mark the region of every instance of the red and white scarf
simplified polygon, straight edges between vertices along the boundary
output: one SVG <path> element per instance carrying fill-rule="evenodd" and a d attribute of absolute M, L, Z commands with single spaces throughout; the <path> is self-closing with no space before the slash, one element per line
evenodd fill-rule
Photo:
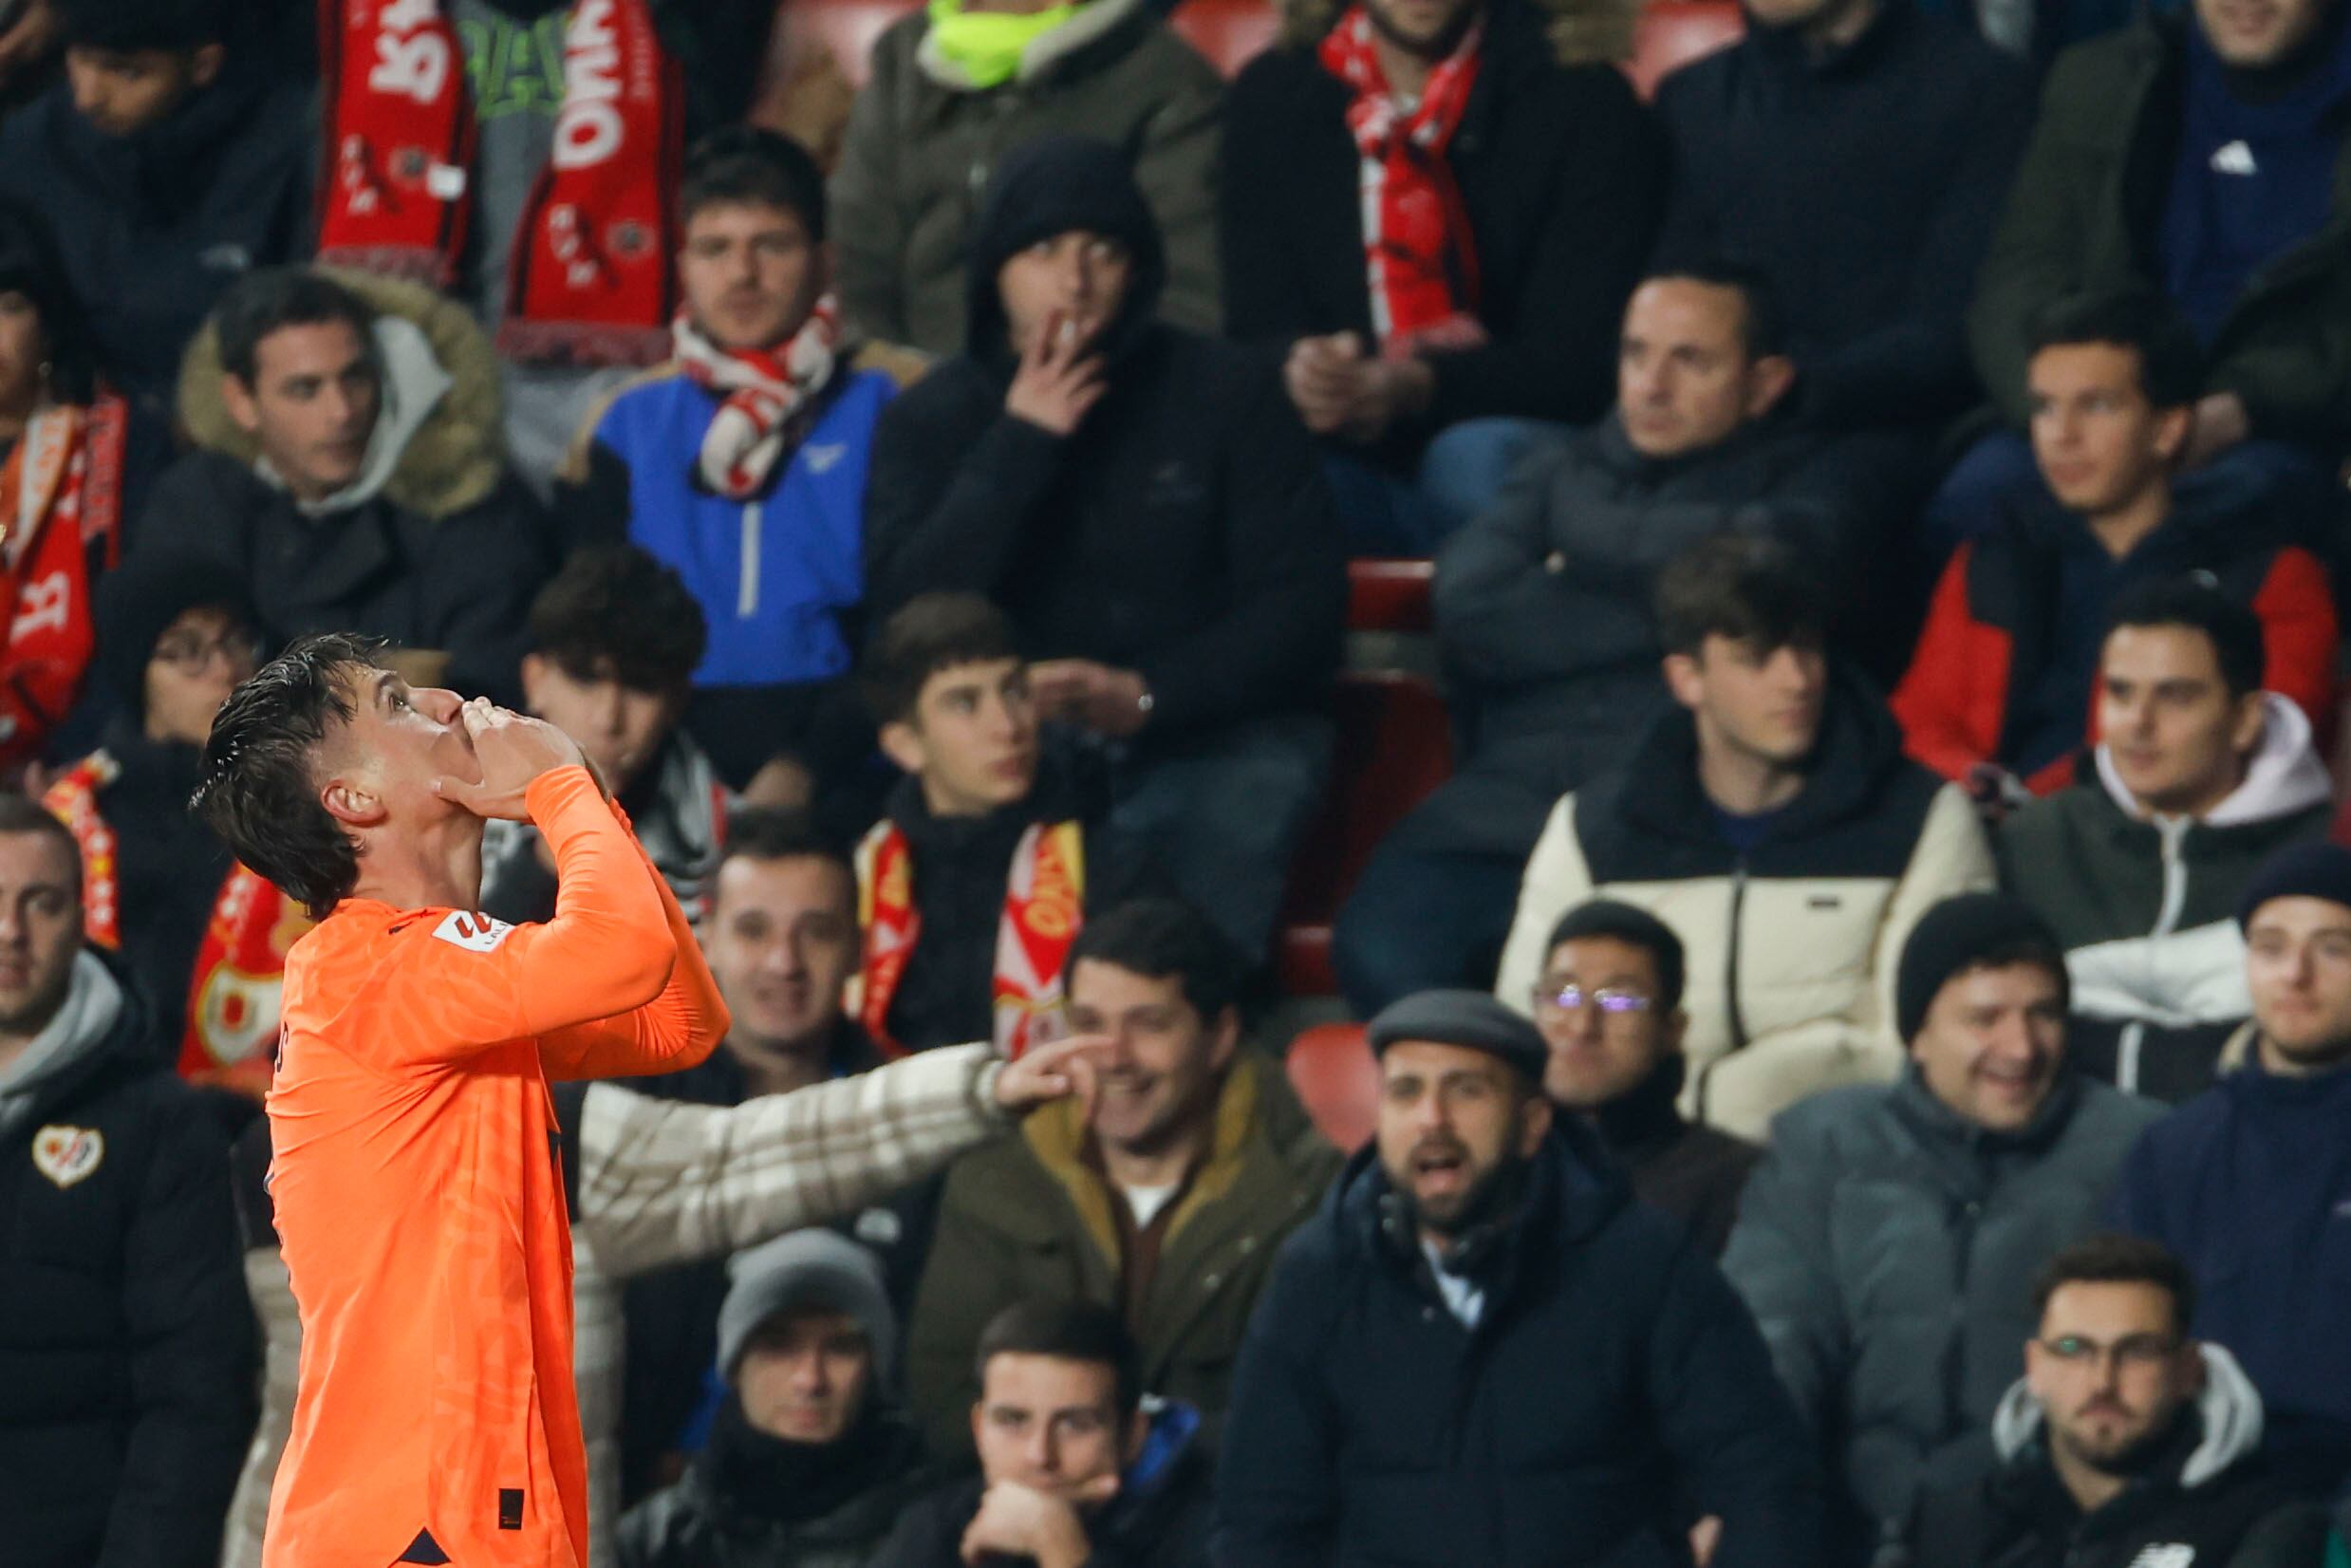
<path fill-rule="evenodd" d="M 556 118 L 552 153 L 525 204 L 511 257 L 499 349 L 514 359 L 584 364 L 656 364 L 668 349 L 667 323 L 675 296 L 673 200 L 683 160 L 682 88 L 680 68 L 660 46 L 647 0 L 575 0 L 566 30 L 564 99 Z M 476 124 L 457 35 L 438 0 L 320 0 L 326 121 L 331 132 L 320 195 L 319 261 L 449 286 L 455 280 L 471 221 Z"/>
<path fill-rule="evenodd" d="M 0 591 L 10 613 L 5 655 L 0 657 L 0 769 L 30 758 L 76 698 L 95 647 L 93 576 L 118 563 L 121 535 L 121 482 L 128 410 L 120 398 L 103 394 L 88 406 L 50 405 L 36 411 L 0 472 Z"/>
<path fill-rule="evenodd" d="M 819 300 L 805 324 L 788 342 L 770 350 L 727 350 L 713 344 L 681 309 L 672 326 L 673 355 L 690 379 L 723 399 L 703 439 L 697 465 L 703 483 L 715 494 L 737 501 L 746 501 L 763 491 L 780 457 L 798 444 L 818 398 L 833 377 L 841 343 L 838 304 L 830 293 Z"/>
<path fill-rule="evenodd" d="M 1322 41 L 1318 53 L 1323 66 L 1356 92 L 1345 117 L 1361 157 L 1361 209 L 1372 323 L 1384 353 L 1393 356 L 1416 341 L 1483 340 L 1474 319 L 1480 287 L 1474 241 L 1465 204 L 1447 157 L 1480 69 L 1483 23 L 1473 24 L 1453 52 L 1431 69 L 1416 104 L 1402 100 L 1391 90 L 1373 47 L 1372 24 L 1361 4 L 1352 6 Z"/>
<path fill-rule="evenodd" d="M 1017 1057 L 1031 1042 L 1040 1018 L 1061 1010 L 1061 969 L 1081 925 L 1085 877 L 1082 825 L 1074 821 L 1031 825 L 1015 849 L 999 924 L 992 990 L 995 1044 L 1006 1057 Z M 913 899 L 911 849 L 903 829 L 886 819 L 868 834 L 856 853 L 861 920 L 866 935 L 862 970 L 850 982 L 849 1009 L 883 1054 L 893 1058 L 908 1054 L 886 1031 L 888 1013 L 919 937 L 920 920 Z"/>

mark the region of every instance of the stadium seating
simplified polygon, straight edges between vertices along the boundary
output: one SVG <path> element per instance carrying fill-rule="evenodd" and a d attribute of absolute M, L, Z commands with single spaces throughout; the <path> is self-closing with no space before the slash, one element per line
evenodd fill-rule
<path fill-rule="evenodd" d="M 1366 558 L 1349 562 L 1349 604 L 1347 624 L 1348 631 L 1426 634 L 1433 630 L 1431 593 L 1434 562 L 1425 559 L 1404 558 Z"/>
<path fill-rule="evenodd" d="M 1317 1129 L 1338 1149 L 1353 1151 L 1369 1141 L 1375 1129 L 1379 1083 L 1378 1067 L 1369 1049 L 1364 1026 L 1356 1023 L 1328 1023 L 1302 1030 L 1291 1045 L 1286 1059 L 1288 1079 Z"/>

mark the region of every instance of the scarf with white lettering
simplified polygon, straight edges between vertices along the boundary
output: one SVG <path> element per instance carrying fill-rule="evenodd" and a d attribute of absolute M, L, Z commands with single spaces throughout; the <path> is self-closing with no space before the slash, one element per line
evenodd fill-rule
<path fill-rule="evenodd" d="M 121 491 L 127 410 L 121 399 L 103 393 L 89 405 L 51 404 L 37 410 L 0 470 L 0 602 L 10 608 L 5 654 L 0 656 L 0 767 L 12 767 L 33 756 L 79 692 L 96 645 L 93 593 L 97 574 L 117 565 L 120 553 Z"/>
<path fill-rule="evenodd" d="M 498 345 L 503 354 L 527 361 L 586 364 L 657 363 L 669 348 L 667 323 L 675 295 L 673 206 L 683 153 L 682 90 L 679 66 L 661 47 L 647 0 L 574 0 L 566 31 L 563 95 L 549 162 L 525 203 L 512 255 Z M 438 0 L 320 0 L 326 121 L 331 132 L 320 196 L 319 261 L 448 286 L 455 282 L 472 217 L 476 120 L 457 35 Z"/>
<path fill-rule="evenodd" d="M 673 356 L 690 379 L 722 400 L 704 437 L 698 460 L 698 474 L 712 494 L 743 502 L 763 492 L 780 457 L 797 444 L 842 356 L 838 304 L 830 293 L 818 301 L 806 322 L 788 342 L 767 350 L 727 350 L 712 343 L 681 309 L 672 326 Z"/>

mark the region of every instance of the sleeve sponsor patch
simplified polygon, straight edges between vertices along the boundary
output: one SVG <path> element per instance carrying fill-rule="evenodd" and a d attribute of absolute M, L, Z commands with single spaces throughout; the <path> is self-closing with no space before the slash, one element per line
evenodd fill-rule
<path fill-rule="evenodd" d="M 514 928 L 509 924 L 478 912 L 452 911 L 431 932 L 435 938 L 469 951 L 485 954 L 495 950 Z"/>

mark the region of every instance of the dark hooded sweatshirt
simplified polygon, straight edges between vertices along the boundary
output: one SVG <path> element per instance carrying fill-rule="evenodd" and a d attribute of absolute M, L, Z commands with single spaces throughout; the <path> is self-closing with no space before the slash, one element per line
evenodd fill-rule
<path fill-rule="evenodd" d="M 966 353 L 940 366 L 890 404 L 878 425 L 866 511 L 868 585 L 877 617 L 926 590 L 985 594 L 1009 613 L 1031 657 L 1082 657 L 1142 673 L 1156 701 L 1145 741 L 1318 704 L 1336 663 L 1346 588 L 1337 528 L 1312 445 L 1269 364 L 1239 349 L 1150 320 L 1166 274 L 1159 233 L 1122 157 L 1103 143 L 1051 137 L 1029 144 L 1002 164 L 974 233 Z M 1028 243 L 1078 229 L 1116 237 L 1132 257 L 1131 282 L 1117 315 L 1098 339 L 1110 388 L 1071 437 L 1058 437 L 1006 412 L 1005 396 L 1016 368 L 996 278 L 1003 263 Z"/>

